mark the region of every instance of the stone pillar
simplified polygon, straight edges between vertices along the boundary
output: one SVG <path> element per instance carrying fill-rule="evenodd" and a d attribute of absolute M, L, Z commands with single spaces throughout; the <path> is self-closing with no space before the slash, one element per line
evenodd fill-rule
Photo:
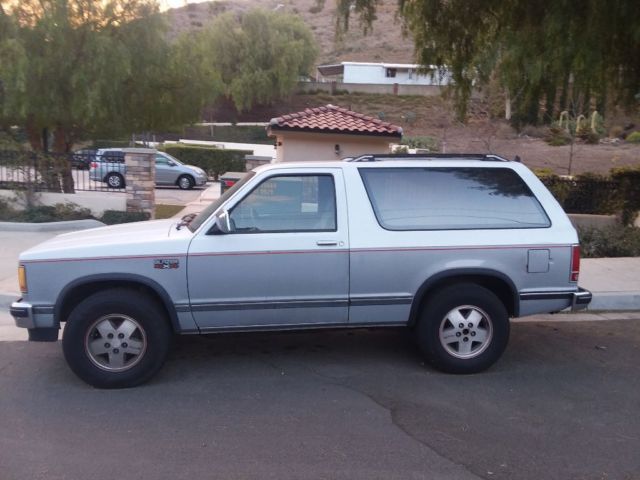
<path fill-rule="evenodd" d="M 157 151 L 155 149 L 141 148 L 124 148 L 126 171 L 125 179 L 126 187 L 126 208 L 128 212 L 148 212 L 151 220 L 155 218 L 155 155 Z"/>

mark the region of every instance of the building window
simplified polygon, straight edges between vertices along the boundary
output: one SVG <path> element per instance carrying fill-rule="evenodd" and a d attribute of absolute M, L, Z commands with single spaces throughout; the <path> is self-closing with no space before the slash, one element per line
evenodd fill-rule
<path fill-rule="evenodd" d="M 395 78 L 397 73 L 397 69 L 393 68 L 387 68 L 386 71 L 386 77 L 389 78 Z"/>

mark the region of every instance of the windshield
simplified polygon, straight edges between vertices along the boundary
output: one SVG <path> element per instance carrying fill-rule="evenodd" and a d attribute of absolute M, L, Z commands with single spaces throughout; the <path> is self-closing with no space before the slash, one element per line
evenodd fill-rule
<path fill-rule="evenodd" d="M 210 204 L 193 219 L 188 225 L 188 227 L 191 232 L 195 232 L 211 215 L 215 211 L 243 185 L 256 174 L 252 171 L 247 173 L 244 177 L 227 190 L 217 199 Z"/>
<path fill-rule="evenodd" d="M 180 165 L 184 165 L 184 163 L 179 160 L 171 155 L 168 154 L 164 152 L 161 154 L 170 160 L 174 161 L 176 164 Z"/>

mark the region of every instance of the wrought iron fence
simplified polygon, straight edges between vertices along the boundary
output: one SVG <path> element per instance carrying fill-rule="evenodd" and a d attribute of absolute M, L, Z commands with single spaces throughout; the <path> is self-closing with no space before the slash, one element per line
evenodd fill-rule
<path fill-rule="evenodd" d="M 96 191 L 123 192 L 125 173 L 124 158 L 96 158 L 95 151 L 86 150 L 75 153 L 47 153 L 27 152 L 8 150 L 0 150 L 0 188 L 26 190 L 42 192 L 57 192 L 72 193 L 76 191 Z"/>
<path fill-rule="evenodd" d="M 567 213 L 597 214 L 612 214 L 624 208 L 626 192 L 619 181 L 603 178 L 579 178 L 543 177 L 541 180 L 562 206 Z"/>

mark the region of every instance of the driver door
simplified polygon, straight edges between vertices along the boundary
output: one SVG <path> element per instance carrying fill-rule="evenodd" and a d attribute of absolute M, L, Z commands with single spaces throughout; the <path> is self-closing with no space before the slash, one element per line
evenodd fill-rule
<path fill-rule="evenodd" d="M 227 234 L 200 233 L 191 243 L 188 260 L 188 275 L 191 309 L 197 324 L 203 331 L 230 328 L 278 328 L 345 324 L 348 320 L 348 272 L 349 262 L 345 191 L 341 169 L 315 168 L 312 174 L 287 174 L 272 172 L 228 210 L 232 231 Z"/>

